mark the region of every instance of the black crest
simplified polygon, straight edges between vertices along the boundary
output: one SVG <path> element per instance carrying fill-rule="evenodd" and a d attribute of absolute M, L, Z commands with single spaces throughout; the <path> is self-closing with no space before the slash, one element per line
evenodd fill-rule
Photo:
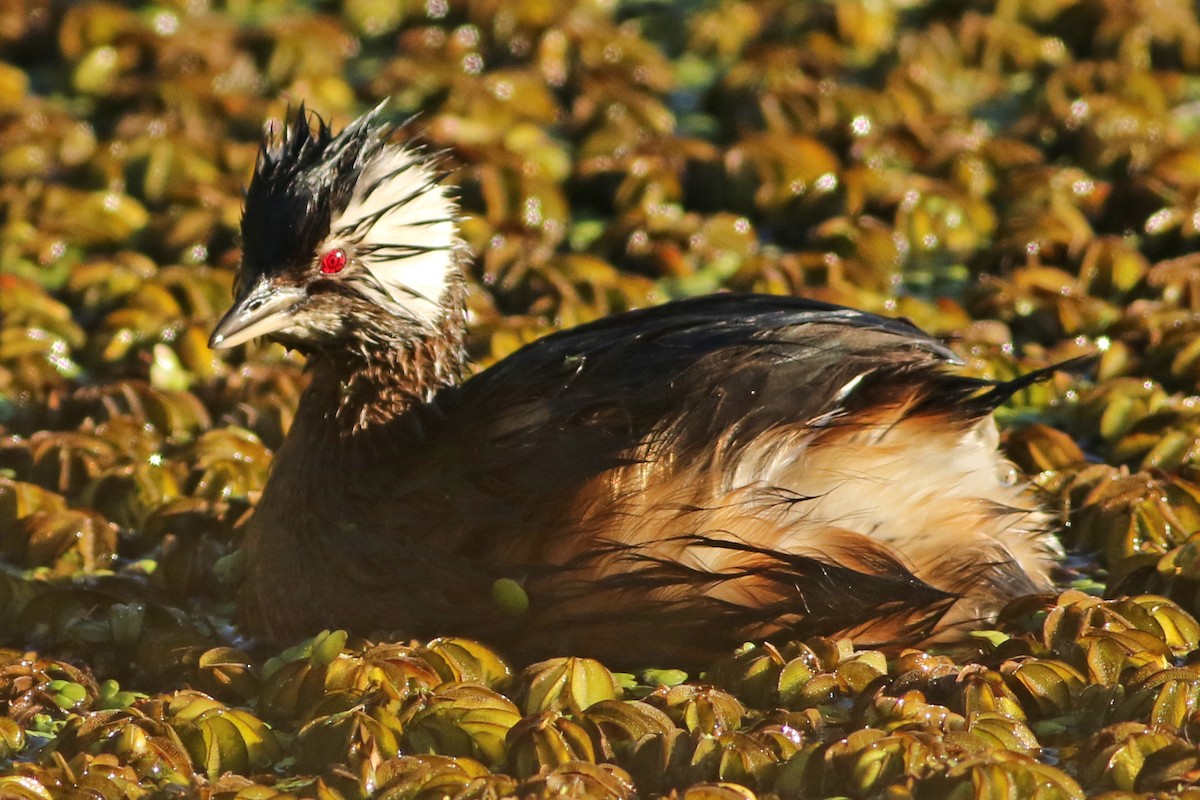
<path fill-rule="evenodd" d="M 281 135 L 268 131 L 260 148 L 254 175 L 246 193 L 242 221 L 243 253 L 243 273 L 258 274 L 303 267 L 311 263 L 316 247 L 328 236 L 331 219 L 348 205 L 356 182 L 365 167 L 383 148 L 386 140 L 387 126 L 377 123 L 382 104 L 357 119 L 335 136 L 327 123 L 301 103 L 290 123 L 285 125 Z"/>

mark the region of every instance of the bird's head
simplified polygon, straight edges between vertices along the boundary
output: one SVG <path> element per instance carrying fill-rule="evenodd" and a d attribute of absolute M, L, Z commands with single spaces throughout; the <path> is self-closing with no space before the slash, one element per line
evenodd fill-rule
<path fill-rule="evenodd" d="M 302 104 L 290 125 L 285 125 L 282 134 L 266 133 L 246 196 L 242 220 L 243 258 L 235 289 L 235 303 L 216 326 L 209 345 L 224 349 L 263 335 L 306 352 L 406 343 L 437 334 L 460 276 L 462 246 L 457 234 L 457 208 L 423 153 L 389 142 L 390 129 L 377 121 L 382 105 L 355 120 L 337 135 L 318 117 L 314 127 Z"/>

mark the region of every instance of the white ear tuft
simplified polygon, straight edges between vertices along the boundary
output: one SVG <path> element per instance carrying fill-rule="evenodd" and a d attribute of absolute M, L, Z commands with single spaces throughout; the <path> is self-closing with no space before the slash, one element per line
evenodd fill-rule
<path fill-rule="evenodd" d="M 331 236 L 325 248 L 344 247 L 351 251 L 387 295 L 378 298 L 398 307 L 398 312 L 415 322 L 432 325 L 440 316 L 440 299 L 456 267 L 454 251 L 458 245 L 456 222 L 458 207 L 447 195 L 427 160 L 418 152 L 397 146 L 385 146 L 362 170 L 346 208 L 331 224 Z"/>

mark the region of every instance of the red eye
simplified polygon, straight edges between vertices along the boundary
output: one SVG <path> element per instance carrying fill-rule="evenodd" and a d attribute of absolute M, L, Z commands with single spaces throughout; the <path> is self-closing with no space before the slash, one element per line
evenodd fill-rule
<path fill-rule="evenodd" d="M 348 259 L 344 249 L 338 248 L 325 253 L 322 257 L 320 263 L 320 271 L 324 274 L 335 274 L 341 272 L 346 266 Z"/>

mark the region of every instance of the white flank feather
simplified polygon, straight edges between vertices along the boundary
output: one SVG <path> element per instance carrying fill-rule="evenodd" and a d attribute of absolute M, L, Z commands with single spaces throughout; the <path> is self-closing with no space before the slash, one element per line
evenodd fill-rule
<path fill-rule="evenodd" d="M 331 223 L 332 234 L 322 252 L 341 246 L 372 276 L 378 287 L 368 285 L 363 288 L 370 293 L 380 287 L 386 295 L 375 298 L 385 307 L 398 307 L 399 313 L 415 322 L 432 325 L 440 315 L 440 300 L 454 267 L 457 207 L 437 182 L 433 171 L 419 153 L 396 146 L 386 148 L 364 168 L 345 211 Z"/>

